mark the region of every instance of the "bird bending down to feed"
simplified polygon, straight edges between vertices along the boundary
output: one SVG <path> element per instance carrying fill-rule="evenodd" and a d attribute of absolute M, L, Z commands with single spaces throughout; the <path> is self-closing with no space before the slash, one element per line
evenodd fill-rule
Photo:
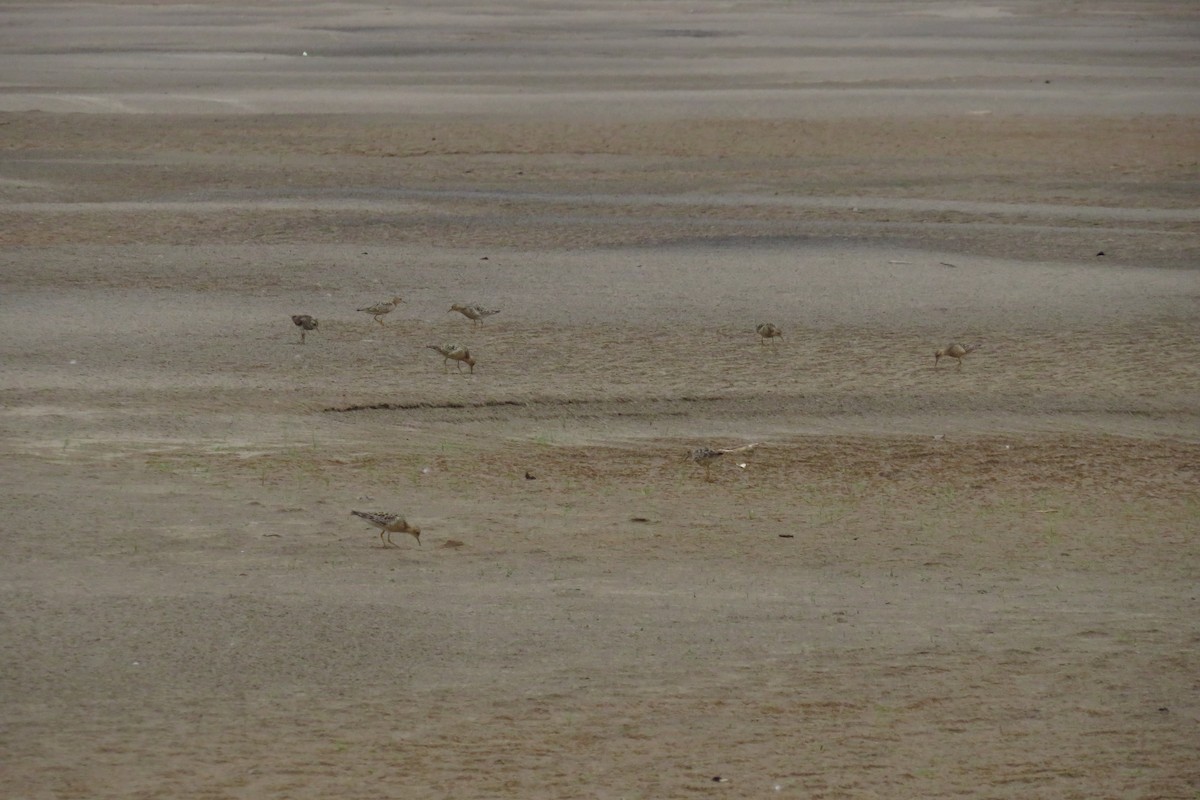
<path fill-rule="evenodd" d="M 472 320 L 473 324 L 481 324 L 484 319 L 489 316 L 500 313 L 500 309 L 491 309 L 476 305 L 467 305 L 453 304 L 450 308 L 447 313 L 457 311 Z"/>
<path fill-rule="evenodd" d="M 778 326 L 772 323 L 762 323 L 756 326 L 756 332 L 760 337 L 760 343 L 765 345 L 766 339 L 777 338 L 783 339 L 782 331 Z"/>
<path fill-rule="evenodd" d="M 292 315 L 291 318 L 294 324 L 300 328 L 301 344 L 305 343 L 306 332 L 318 329 L 318 320 L 311 316 L 305 314 L 303 315 Z"/>
<path fill-rule="evenodd" d="M 702 447 L 691 450 L 688 456 L 690 460 L 703 466 L 705 470 L 705 481 L 711 481 L 711 465 L 713 461 L 727 454 L 739 452 L 748 452 L 758 447 L 760 443 L 752 443 L 743 446 L 732 448 L 714 448 Z"/>
<path fill-rule="evenodd" d="M 966 346 L 956 343 L 952 343 L 944 348 L 940 349 L 935 352 L 935 369 L 942 357 L 955 358 L 958 362 L 958 367 L 961 368 L 963 362 L 963 358 L 968 354 L 978 349 L 982 345 L 976 344 Z"/>
<path fill-rule="evenodd" d="M 457 344 L 449 344 L 445 345 L 427 345 L 426 348 L 434 350 L 444 357 L 444 367 L 448 364 L 449 360 L 456 360 L 458 371 L 461 372 L 461 367 L 464 362 L 470 367 L 470 371 L 473 375 L 473 369 L 476 363 L 475 359 L 471 356 L 468 349 L 464 346 Z"/>
<path fill-rule="evenodd" d="M 381 318 L 391 312 L 401 303 L 405 302 L 401 296 L 395 296 L 389 301 L 382 302 L 366 307 L 357 309 L 358 311 L 370 314 L 379 324 L 384 325 Z"/>
<path fill-rule="evenodd" d="M 365 512 L 352 510 L 351 514 L 360 517 L 372 525 L 379 528 L 381 540 L 385 546 L 395 546 L 391 539 L 391 533 L 407 533 L 414 537 L 420 546 L 421 528 L 408 524 L 403 516 L 397 514 L 374 512 Z"/>

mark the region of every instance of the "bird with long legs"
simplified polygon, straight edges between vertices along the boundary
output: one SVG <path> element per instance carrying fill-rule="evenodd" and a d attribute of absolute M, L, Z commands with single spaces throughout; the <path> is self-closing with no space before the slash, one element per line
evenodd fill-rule
<path fill-rule="evenodd" d="M 305 343 L 306 332 L 313 331 L 318 329 L 318 320 L 311 316 L 306 314 L 292 315 L 291 318 L 294 324 L 300 328 L 301 344 Z"/>
<path fill-rule="evenodd" d="M 768 339 L 779 338 L 781 341 L 784 336 L 780 327 L 772 323 L 761 323 L 756 326 L 756 332 L 760 338 L 760 344 L 764 345 Z"/>
<path fill-rule="evenodd" d="M 485 319 L 489 316 L 500 313 L 500 309 L 494 309 L 488 308 L 478 305 L 463 305 L 455 303 L 451 306 L 447 313 L 457 311 L 472 320 L 473 325 L 481 325 Z"/>
<path fill-rule="evenodd" d="M 458 371 L 461 372 L 461 367 L 464 363 L 468 365 L 472 374 L 476 361 L 465 346 L 458 344 L 447 344 L 443 345 L 426 345 L 427 348 L 435 351 L 444 357 L 444 367 L 447 366 L 450 360 L 456 361 Z"/>
<path fill-rule="evenodd" d="M 407 533 L 415 538 L 420 546 L 421 529 L 408 523 L 402 515 L 392 513 L 376 512 L 367 512 L 352 510 L 351 514 L 360 517 L 370 524 L 380 529 L 380 537 L 384 547 L 397 545 L 391 540 L 391 533 Z"/>
<path fill-rule="evenodd" d="M 956 343 L 952 343 L 940 349 L 935 352 L 935 369 L 938 365 L 940 359 L 944 357 L 957 359 L 958 363 L 958 369 L 962 367 L 964 357 L 978 349 L 981 345 L 978 343 L 966 346 Z"/>
<path fill-rule="evenodd" d="M 369 314 L 382 326 L 385 324 L 381 318 L 393 311 L 400 304 L 405 302 L 402 297 L 397 295 L 390 300 L 378 303 L 365 307 L 357 309 L 357 311 Z"/>

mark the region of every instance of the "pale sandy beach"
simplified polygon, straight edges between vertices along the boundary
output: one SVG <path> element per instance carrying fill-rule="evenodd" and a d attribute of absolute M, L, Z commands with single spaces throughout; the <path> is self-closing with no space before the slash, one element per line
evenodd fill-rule
<path fill-rule="evenodd" d="M 1002 3 L 512 2 L 486 4 L 14 2 L 0 8 L 0 608 L 0 795 L 33 800 L 56 798 L 1196 798 L 1200 785 L 1200 105 L 1200 9 L 1188 2 Z M 401 513 L 423 533 L 386 541 L 352 510 Z M 761 444 L 712 461 L 710 482 L 688 451 Z M 953 342 L 981 345 L 959 363 L 933 354 Z M 469 347 L 474 372 L 427 347 Z M 380 321 L 355 310 L 403 296 Z M 451 304 L 498 309 L 476 325 Z M 320 320 L 302 345 L 291 314 Z M 760 344 L 760 322 L 776 323 L 785 335 Z"/>

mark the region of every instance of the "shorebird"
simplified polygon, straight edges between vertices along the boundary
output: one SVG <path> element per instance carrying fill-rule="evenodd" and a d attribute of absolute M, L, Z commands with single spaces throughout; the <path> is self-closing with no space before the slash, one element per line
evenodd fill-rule
<path fill-rule="evenodd" d="M 356 309 L 360 312 L 364 312 L 372 315 L 376 322 L 384 326 L 384 324 L 381 318 L 391 312 L 401 303 L 405 302 L 401 296 L 395 296 L 389 301 L 381 302 L 367 307 Z"/>
<path fill-rule="evenodd" d="M 453 304 L 448 311 L 448 313 L 457 311 L 472 320 L 473 324 L 481 324 L 484 319 L 489 316 L 500 313 L 500 309 L 490 309 L 477 305 L 467 305 Z"/>
<path fill-rule="evenodd" d="M 766 340 L 772 338 L 778 338 L 782 339 L 782 331 L 779 327 L 772 323 L 761 323 L 756 326 L 756 332 L 760 337 L 760 344 L 765 344 Z"/>
<path fill-rule="evenodd" d="M 365 520 L 370 524 L 380 529 L 380 537 L 385 547 L 389 545 L 395 546 L 391 539 L 391 534 L 400 532 L 407 533 L 414 537 L 420 546 L 420 540 L 421 528 L 408 524 L 403 516 L 397 514 L 376 512 L 365 512 L 353 510 L 350 513 Z"/>
<path fill-rule="evenodd" d="M 318 329 L 318 321 L 310 315 L 292 315 L 291 318 L 294 324 L 300 328 L 301 344 L 305 343 L 306 332 Z"/>
<path fill-rule="evenodd" d="M 752 450 L 758 447 L 761 443 L 752 443 L 744 446 L 732 448 L 714 448 L 702 447 L 691 450 L 687 457 L 692 461 L 703 466 L 705 470 L 705 481 L 711 481 L 711 466 L 712 462 L 727 454 Z"/>
<path fill-rule="evenodd" d="M 935 369 L 941 357 L 946 357 L 955 358 L 958 362 L 958 368 L 961 368 L 965 356 L 982 346 L 979 343 L 966 346 L 956 343 L 952 343 L 944 348 L 940 349 L 935 352 Z"/>
<path fill-rule="evenodd" d="M 470 367 L 470 371 L 473 375 L 473 369 L 476 362 L 466 347 L 458 344 L 448 344 L 444 345 L 428 345 L 425 347 L 436 351 L 444 357 L 444 366 L 447 366 L 449 360 L 456 360 L 458 371 L 461 372 L 461 367 L 464 362 Z"/>

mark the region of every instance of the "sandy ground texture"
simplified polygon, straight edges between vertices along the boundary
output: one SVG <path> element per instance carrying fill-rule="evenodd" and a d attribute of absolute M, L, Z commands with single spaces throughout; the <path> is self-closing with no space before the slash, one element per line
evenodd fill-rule
<path fill-rule="evenodd" d="M 1200 792 L 1200 183 L 1200 10 L 1191 2 L 992 3 L 533 2 L 489 3 L 8 3 L 0 13 L 0 532 L 0 793 L 9 798 L 675 798 L 1195 798 Z M 351 509 L 402 512 L 425 532 L 389 547 Z M 686 458 L 691 448 L 761 444 L 703 467 Z M 473 375 L 425 348 L 455 341 L 476 357 Z M 356 310 L 399 293 L 407 300 L 379 324 Z M 981 344 L 960 366 L 932 355 L 951 341 Z M 480 326 L 447 309 L 456 302 L 500 308 Z M 755 324 L 776 322 L 785 336 L 762 345 Z M 319 318 L 303 345 L 290 314 Z"/>

